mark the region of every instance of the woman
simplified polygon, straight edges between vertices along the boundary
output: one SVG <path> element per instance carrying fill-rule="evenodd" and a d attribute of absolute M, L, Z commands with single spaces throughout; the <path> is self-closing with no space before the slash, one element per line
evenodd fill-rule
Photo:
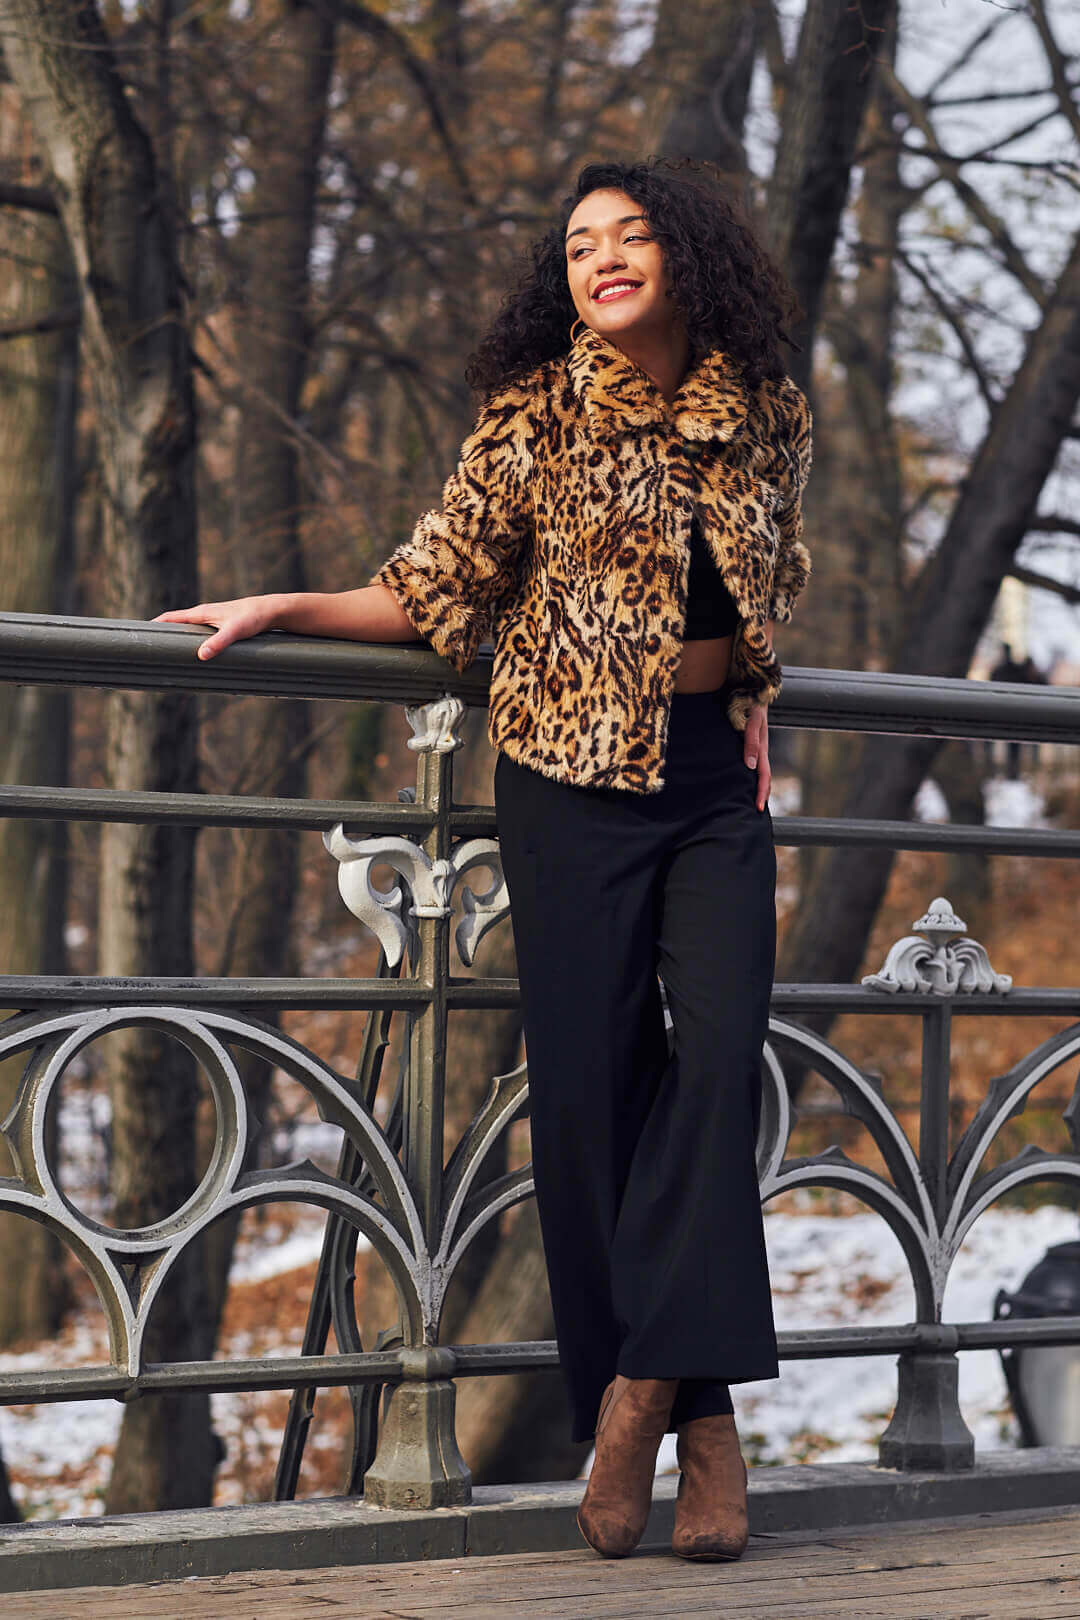
<path fill-rule="evenodd" d="M 738 1558 L 747 1544 L 746 1481 L 728 1385 L 779 1373 L 755 1160 L 762 1053 L 775 960 L 775 862 L 770 815 L 767 705 L 781 689 L 772 629 L 788 619 L 811 566 L 800 539 L 802 491 L 810 464 L 810 412 L 777 357 L 794 301 L 741 218 L 700 168 L 656 162 L 587 165 L 468 368 L 485 404 L 442 499 L 359 591 L 254 598 L 163 613 L 160 619 L 217 626 L 197 650 L 202 658 L 267 627 L 380 642 L 419 635 L 462 671 L 489 630 L 495 641 L 489 712 L 501 854 L 512 906 L 530 1082 L 533 1166 L 559 1346 L 578 1440 L 595 1434 L 595 1456 L 578 1519 L 585 1540 L 608 1557 L 628 1554 L 644 1532 L 660 1438 L 675 1430 L 681 1472 L 672 1549 L 685 1558 Z M 675 1037 L 670 1055 L 657 974 L 663 979 Z"/>

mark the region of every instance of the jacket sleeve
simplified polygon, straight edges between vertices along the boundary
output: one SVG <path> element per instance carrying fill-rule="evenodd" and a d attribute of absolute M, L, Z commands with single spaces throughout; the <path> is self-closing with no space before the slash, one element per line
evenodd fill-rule
<path fill-rule="evenodd" d="M 419 634 L 461 674 L 472 664 L 480 643 L 488 637 L 503 602 L 513 594 L 531 521 L 527 473 L 530 457 L 526 391 L 516 386 L 497 391 L 485 404 L 461 449 L 458 465 L 443 487 L 441 508 L 425 512 L 418 520 L 410 539 L 397 546 L 368 583 L 383 585 L 389 589 Z"/>
<path fill-rule="evenodd" d="M 780 623 L 790 622 L 795 602 L 812 572 L 810 553 L 803 543 L 802 497 L 812 462 L 812 416 L 804 394 L 791 383 L 793 403 L 788 450 L 788 468 L 780 482 L 781 501 L 776 510 L 779 538 L 768 616 Z"/>

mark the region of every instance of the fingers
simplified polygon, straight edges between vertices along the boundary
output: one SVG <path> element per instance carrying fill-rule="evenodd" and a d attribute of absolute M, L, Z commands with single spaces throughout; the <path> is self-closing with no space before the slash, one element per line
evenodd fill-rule
<path fill-rule="evenodd" d="M 168 610 L 156 616 L 151 622 L 166 622 L 204 626 L 217 625 L 214 633 L 198 645 L 195 655 L 203 661 L 216 655 L 245 633 L 241 615 L 228 613 L 232 604 L 214 603 L 203 603 L 188 608 Z"/>
<path fill-rule="evenodd" d="M 206 616 L 208 605 L 201 604 L 195 607 L 165 611 L 155 616 L 150 622 L 171 622 L 205 624 L 211 622 Z"/>
<path fill-rule="evenodd" d="M 771 771 L 768 755 L 768 735 L 767 712 L 764 707 L 754 704 L 747 722 L 744 760 L 749 769 L 757 769 L 758 777 L 755 804 L 760 812 L 767 807 L 771 785 Z"/>
<path fill-rule="evenodd" d="M 762 709 L 756 704 L 751 707 L 745 730 L 744 759 L 747 767 L 753 769 L 758 765 L 759 754 L 767 751 L 767 735 L 763 735 L 764 717 Z"/>
<path fill-rule="evenodd" d="M 253 632 L 248 625 L 238 616 L 224 621 L 211 636 L 201 643 L 197 649 L 197 656 L 204 660 L 214 656 L 239 639 Z"/>

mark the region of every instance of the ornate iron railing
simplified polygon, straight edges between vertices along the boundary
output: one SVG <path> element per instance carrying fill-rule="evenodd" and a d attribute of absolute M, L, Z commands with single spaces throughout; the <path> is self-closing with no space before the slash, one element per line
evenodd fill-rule
<path fill-rule="evenodd" d="M 528 1167 L 487 1180 L 484 1169 L 502 1133 L 528 1110 L 526 1065 L 493 1078 L 487 1099 L 443 1166 L 446 1030 L 451 1009 L 514 1007 L 517 981 L 453 974 L 453 957 L 471 968 L 479 939 L 508 915 L 493 808 L 453 802 L 453 760 L 465 705 L 487 705 L 489 653 L 460 678 L 430 650 L 263 635 L 205 666 L 192 658 L 194 631 L 174 626 L 0 615 L 0 679 L 406 702 L 418 778 L 391 804 L 0 786 L 0 813 L 12 816 L 321 829 L 345 903 L 379 938 L 379 968 L 372 979 L 138 979 L 0 976 L 0 1005 L 21 1008 L 0 1027 L 0 1059 L 24 1054 L 27 1068 L 5 1129 L 16 1173 L 0 1182 L 0 1208 L 43 1222 L 68 1245 L 92 1277 L 110 1326 L 110 1365 L 0 1374 L 0 1403 L 116 1397 L 166 1390 L 294 1390 L 278 1468 L 277 1496 L 294 1494 L 315 1386 L 348 1385 L 356 1422 L 348 1488 L 381 1505 L 431 1507 L 468 1501 L 471 1483 L 454 1438 L 454 1379 L 558 1366 L 555 1344 L 440 1345 L 440 1321 L 449 1283 L 468 1246 L 491 1221 L 533 1192 Z M 898 1405 L 879 1446 L 886 1467 L 970 1468 L 975 1449 L 956 1400 L 959 1349 L 1080 1342 L 1080 1318 L 942 1323 L 942 1298 L 952 1262 L 973 1221 L 1002 1193 L 1038 1179 L 1080 1183 L 1080 1154 L 1028 1149 L 990 1171 L 981 1168 L 1002 1126 L 1041 1081 L 1080 1051 L 1080 990 L 1017 988 L 997 974 L 940 898 L 862 985 L 776 985 L 764 1062 L 765 1097 L 758 1150 L 762 1199 L 805 1185 L 842 1188 L 878 1212 L 902 1244 L 915 1290 L 915 1322 L 892 1327 L 834 1328 L 780 1334 L 784 1359 L 894 1353 L 899 1359 Z M 45 1147 L 48 1103 L 74 1056 L 109 1030 L 148 1024 L 188 1045 L 205 1072 L 217 1114 L 216 1146 L 199 1188 L 169 1220 L 136 1232 L 94 1222 L 65 1196 Z M 182 1251 L 211 1223 L 229 1212 L 277 1200 L 315 1204 L 330 1216 L 301 1355 L 263 1360 L 146 1365 L 141 1346 L 149 1311 Z M 791 668 L 773 718 L 780 726 L 1080 742 L 1080 691 Z M 305 1163 L 265 1172 L 243 1168 L 252 1124 L 236 1061 L 238 1051 L 255 1052 L 304 1087 L 346 1143 L 335 1175 Z M 875 1080 L 799 1020 L 812 1012 L 903 1013 L 922 1021 L 920 1144 L 915 1151 Z M 988 1084 L 986 1096 L 949 1157 L 951 1019 L 1006 1010 L 1017 1016 L 1064 1015 L 1076 1021 Z M 776 842 L 1077 856 L 1080 832 L 849 821 L 778 817 Z M 785 1158 L 794 1120 L 784 1062 L 812 1067 L 835 1087 L 844 1110 L 865 1126 L 887 1173 L 857 1164 L 836 1147 L 811 1157 Z M 250 1011 L 253 1006 L 371 1009 L 356 1076 L 345 1075 Z M 365 1350 L 353 1309 L 351 1279 L 357 1232 L 367 1238 L 395 1282 L 401 1320 Z M 386 1117 L 380 1125 L 374 1108 L 394 1012 L 405 1015 L 408 1034 Z M 1075 1092 L 1064 1114 L 1075 1151 L 1079 1103 Z M 387 892 L 371 876 L 384 865 L 396 875 Z M 451 934 L 453 900 L 460 891 L 463 915 Z M 484 888 L 470 881 L 477 867 L 490 874 Z M 325 1354 L 332 1324 L 340 1353 Z"/>

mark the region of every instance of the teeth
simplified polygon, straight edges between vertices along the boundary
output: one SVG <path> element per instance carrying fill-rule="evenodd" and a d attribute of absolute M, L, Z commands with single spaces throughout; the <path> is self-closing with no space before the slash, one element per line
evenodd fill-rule
<path fill-rule="evenodd" d="M 594 296 L 595 301 L 602 301 L 606 298 L 625 290 L 635 290 L 639 284 L 629 283 L 620 283 L 606 288 Z"/>

